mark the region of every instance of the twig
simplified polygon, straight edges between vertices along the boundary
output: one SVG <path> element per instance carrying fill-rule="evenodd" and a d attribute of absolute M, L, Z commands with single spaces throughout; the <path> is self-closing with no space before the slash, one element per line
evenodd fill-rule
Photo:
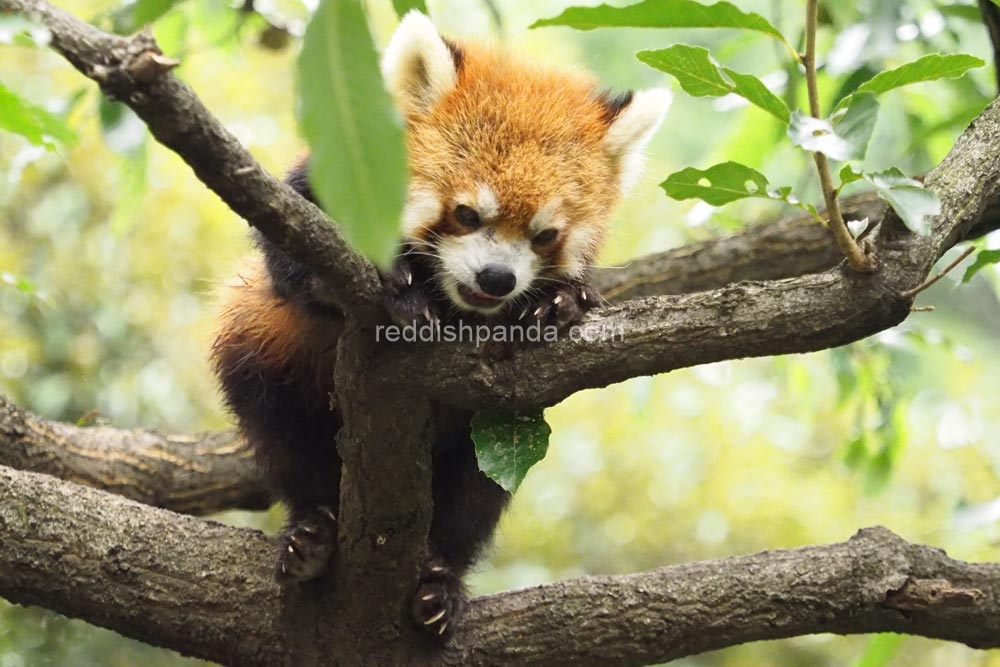
<path fill-rule="evenodd" d="M 970 255 L 974 252 L 975 246 L 971 245 L 964 250 L 960 256 L 950 263 L 941 271 L 914 288 L 900 293 L 900 297 L 904 299 L 911 300 L 917 295 L 937 282 L 956 267 Z"/>
<path fill-rule="evenodd" d="M 861 272 L 873 272 L 877 266 L 873 256 L 865 253 L 852 236 L 841 214 L 836 198 L 836 194 L 826 155 L 818 151 L 814 151 L 813 156 L 819 175 L 829 218 L 829 225 L 838 246 L 854 270 Z M 817 119 L 821 118 L 816 69 L 816 43 L 818 0 L 808 0 L 807 5 L 806 36 L 806 47 L 802 59 L 805 71 L 809 101 L 810 115 Z"/>

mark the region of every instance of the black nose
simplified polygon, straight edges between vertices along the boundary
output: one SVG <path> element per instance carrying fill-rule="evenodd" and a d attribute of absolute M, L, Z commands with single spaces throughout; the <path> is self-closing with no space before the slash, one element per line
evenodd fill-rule
<path fill-rule="evenodd" d="M 500 297 L 507 295 L 513 290 L 516 284 L 516 277 L 513 272 L 503 266 L 495 265 L 488 265 L 477 273 L 475 278 L 477 285 L 482 291 L 491 296 Z"/>

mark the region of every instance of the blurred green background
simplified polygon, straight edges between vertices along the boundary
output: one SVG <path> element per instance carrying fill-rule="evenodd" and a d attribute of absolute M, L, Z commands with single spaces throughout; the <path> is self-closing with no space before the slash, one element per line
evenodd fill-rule
<path fill-rule="evenodd" d="M 591 573 L 622 573 L 692 560 L 846 539 L 860 527 L 881 523 L 913 541 L 933 544 L 962 559 L 995 560 L 1000 512 L 1000 390 L 998 273 L 990 267 L 966 285 L 958 285 L 959 271 L 919 298 L 918 305 L 935 307 L 866 342 L 816 354 L 720 363 L 581 393 L 546 412 L 553 429 L 549 456 L 529 474 L 498 531 L 495 547 L 471 579 L 474 592 L 487 593 Z M 187 433 L 229 426 L 206 363 L 215 287 L 231 276 L 248 247 L 245 224 L 197 181 L 180 159 L 150 140 L 141 124 L 119 107 L 101 102 L 95 88 L 52 52 L 11 42 L 0 21 L 0 82 L 28 101 L 64 117 L 79 139 L 47 152 L 10 133 L 0 133 L 0 393 L 47 418 L 75 421 L 86 415 L 117 425 Z M 808 158 L 787 146 L 782 130 L 766 113 L 728 100 L 693 99 L 633 58 L 634 52 L 681 42 L 705 45 L 725 65 L 766 78 L 785 99 L 804 105 L 802 84 L 778 47 L 762 37 L 726 31 L 526 30 L 535 19 L 554 15 L 570 4 L 562 0 L 495 0 L 496 14 L 476 0 L 429 0 L 430 12 L 444 33 L 467 38 L 501 39 L 540 59 L 590 68 L 613 88 L 671 85 L 678 93 L 664 127 L 654 142 L 646 178 L 618 212 L 602 263 L 623 266 L 638 255 L 720 235 L 784 213 L 775 203 L 755 202 L 720 209 L 668 200 L 655 185 L 674 170 L 735 159 L 764 171 L 774 185 L 791 185 L 816 199 L 815 181 Z M 164 52 L 183 61 L 178 73 L 268 169 L 281 173 L 305 148 L 294 127 L 294 59 L 309 4 L 295 0 L 256 0 L 252 11 L 217 0 L 182 0 L 153 24 Z M 871 0 L 851 5 L 823 4 L 821 89 L 831 107 L 839 93 L 875 72 L 932 52 L 966 52 L 993 61 L 974 3 Z M 924 173 L 940 160 L 957 135 L 996 93 L 991 66 L 958 79 L 914 86 L 884 96 L 881 117 L 864 166 Z M 203 665 L 52 613 L 0 603 L 0 667 Z M 684 666 L 827 665 L 1000 666 L 1000 654 L 927 640 L 819 635 L 733 648 L 676 662 Z M 150 2 L 125 7 L 113 0 L 63 0 L 59 5 L 106 28 L 130 31 Z M 800 43 L 803 3 L 788 0 L 737 3 L 767 16 L 795 43 Z M 374 31 L 383 44 L 396 21 L 389 0 L 368 2 Z M 229 513 L 218 518 L 274 530 L 282 520 L 279 510 L 261 514 Z M 997 235 L 983 243 L 1000 248 Z"/>

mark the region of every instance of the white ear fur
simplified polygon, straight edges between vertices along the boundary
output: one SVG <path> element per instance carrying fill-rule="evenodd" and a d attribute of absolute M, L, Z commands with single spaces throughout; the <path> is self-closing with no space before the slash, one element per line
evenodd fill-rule
<path fill-rule="evenodd" d="M 451 51 L 428 18 L 418 11 L 412 10 L 403 17 L 387 45 L 382 61 L 382 73 L 388 89 L 403 115 L 425 112 L 453 88 L 457 81 L 457 73 Z"/>
<path fill-rule="evenodd" d="M 620 174 L 619 187 L 623 194 L 630 190 L 640 175 L 645 159 L 645 148 L 663 120 L 672 100 L 672 93 L 665 89 L 650 89 L 635 93 L 630 101 L 613 120 L 604 139 L 604 145 L 609 154 L 618 162 Z"/>

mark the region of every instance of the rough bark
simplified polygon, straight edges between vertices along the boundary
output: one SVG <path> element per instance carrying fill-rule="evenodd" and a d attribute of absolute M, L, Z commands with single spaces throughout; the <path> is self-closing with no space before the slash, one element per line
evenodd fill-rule
<path fill-rule="evenodd" d="M 740 643 L 822 632 L 851 633 L 900 632 L 961 642 L 977 648 L 1000 647 L 1000 564 L 969 564 L 951 559 L 939 550 L 906 542 L 883 528 L 873 528 L 839 544 L 775 551 L 675 566 L 632 575 L 588 577 L 473 600 L 453 644 L 439 654 L 412 647 L 383 663 L 416 666 L 439 664 L 473 667 L 550 667 L 554 664 L 602 667 L 628 667 L 660 662 Z M 322 584 L 283 591 L 270 579 L 270 543 L 259 533 L 186 517 L 46 476 L 0 468 L 0 497 L 23 499 L 21 504 L 0 503 L 0 544 L 22 546 L 18 549 L 0 548 L 0 595 L 13 601 L 42 605 L 186 654 L 244 667 L 296 664 L 305 634 L 314 642 L 358 642 L 343 635 L 342 622 L 319 603 L 327 596 Z M 289 620 L 313 611 L 321 613 L 296 635 L 289 633 Z"/>
<path fill-rule="evenodd" d="M 52 46 L 83 74 L 97 83 L 108 98 L 124 102 L 146 123 L 155 139 L 177 153 L 191 168 L 197 177 L 229 206 L 278 246 L 307 263 L 328 286 L 332 294 L 358 317 L 376 314 L 379 300 L 379 279 L 373 266 L 357 254 L 321 210 L 296 194 L 292 189 L 264 170 L 226 129 L 208 111 L 190 88 L 168 72 L 177 63 L 165 58 L 149 32 L 142 32 L 128 38 L 106 33 L 41 0 L 1 0 L 0 13 L 21 13 L 45 25 L 52 33 Z"/>
<path fill-rule="evenodd" d="M 80 427 L 44 419 L 16 407 L 0 395 L 0 465 L 22 470 L 42 472 L 70 481 L 115 493 L 146 504 L 188 514 L 208 514 L 230 509 L 265 509 L 271 502 L 248 446 L 234 431 L 192 436 L 173 435 L 165 436 L 151 431 L 118 429 L 105 426 Z"/>
<path fill-rule="evenodd" d="M 438 655 L 414 641 L 403 611 L 421 558 L 429 517 L 429 444 L 435 424 L 431 400 L 464 407 L 549 405 L 580 389 L 720 359 L 814 350 L 855 340 L 898 323 L 911 311 L 906 291 L 921 283 L 945 250 L 989 224 L 987 211 L 1000 195 L 1000 107 L 991 104 L 926 182 L 943 200 L 930 237 L 913 237 L 888 214 L 873 234 L 882 268 L 874 275 L 860 276 L 838 267 L 817 227 L 779 239 L 772 229 L 749 232 L 742 238 L 672 255 L 693 277 L 682 286 L 662 257 L 637 262 L 632 274 L 599 278 L 615 304 L 594 311 L 584 324 L 624 332 L 624 340 L 595 342 L 568 338 L 543 346 L 527 346 L 500 357 L 471 346 L 375 346 L 372 327 L 379 319 L 379 280 L 371 265 L 357 256 L 318 210 L 263 171 L 169 71 L 171 65 L 146 33 L 128 39 L 106 35 L 39 0 L 0 0 L 0 12 L 24 12 L 49 26 L 55 48 L 110 96 L 123 100 L 148 124 L 157 139 L 180 154 L 203 181 L 260 231 L 318 274 L 343 306 L 349 323 L 338 347 L 337 400 L 347 424 L 337 443 L 344 460 L 338 562 L 328 579 L 280 592 L 271 581 L 267 541 L 258 534 L 209 524 L 32 473 L 0 470 L 0 507 L 0 596 L 51 607 L 159 645 L 235 665 L 529 665 L 553 664 L 553 655 L 578 665 L 640 665 L 742 642 L 813 632 L 905 631 L 990 647 L 998 642 L 998 565 L 965 565 L 876 529 L 842 545 L 761 554 L 622 577 L 584 579 L 475 601 L 452 646 Z M 85 440 L 94 433 L 61 431 L 0 403 L 0 438 L 22 444 Z M 26 465 L 101 484 L 100 474 L 89 477 L 61 458 L 24 452 Z M 147 458 L 162 458 L 174 443 L 151 436 Z M 135 453 L 125 474 L 136 476 L 144 460 Z"/>

